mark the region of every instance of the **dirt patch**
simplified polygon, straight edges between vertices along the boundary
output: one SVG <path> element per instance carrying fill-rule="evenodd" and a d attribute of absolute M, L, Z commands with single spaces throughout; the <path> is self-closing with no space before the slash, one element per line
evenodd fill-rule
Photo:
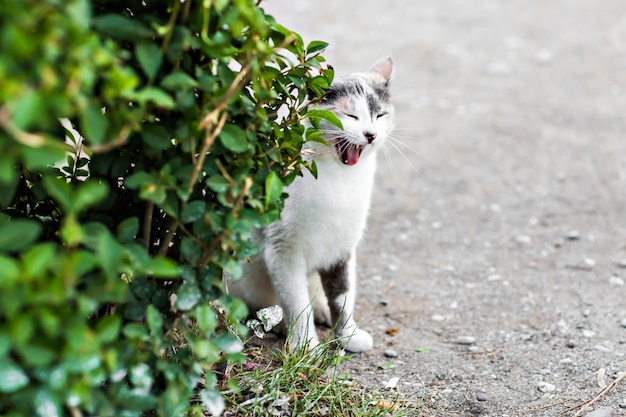
<path fill-rule="evenodd" d="M 396 389 L 408 400 L 425 403 L 425 415 L 496 416 L 554 416 L 583 400 L 589 399 L 626 370 L 626 94 L 626 21 L 622 1 L 587 2 L 524 0 L 502 1 L 375 2 L 325 0 L 300 4 L 285 0 L 270 0 L 265 4 L 279 21 L 303 34 L 305 38 L 331 41 L 327 59 L 341 73 L 365 69 L 378 58 L 391 52 L 395 60 L 394 93 L 397 117 L 396 144 L 402 155 L 390 146 L 391 160 L 382 160 L 367 235 L 360 249 L 360 288 L 356 318 L 375 338 L 375 349 L 344 364 L 351 374 L 369 386 L 380 388 L 391 378 L 400 378 Z M 597 403 L 617 415 L 626 415 L 626 383 L 620 384 Z"/>

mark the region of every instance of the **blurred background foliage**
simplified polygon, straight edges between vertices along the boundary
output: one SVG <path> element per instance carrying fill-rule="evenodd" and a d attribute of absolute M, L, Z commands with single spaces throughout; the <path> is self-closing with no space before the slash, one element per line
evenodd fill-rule
<path fill-rule="evenodd" d="M 242 339 L 247 331 L 240 321 L 248 314 L 244 305 L 225 294 L 220 279 L 223 270 L 239 276 L 238 261 L 256 251 L 249 238 L 251 229 L 277 221 L 284 198 L 283 188 L 304 169 L 316 170 L 302 161 L 300 151 L 304 140 L 319 140 L 319 132 L 303 127 L 303 118 L 333 118 L 323 112 L 308 113 L 308 102 L 318 100 L 333 79 L 332 69 L 320 69 L 325 42 L 304 43 L 299 35 L 283 27 L 250 0 L 3 0 L 0 9 L 0 414 L 10 416 L 38 415 L 165 416 L 220 414 L 224 405 L 213 370 L 219 362 L 241 360 Z"/>

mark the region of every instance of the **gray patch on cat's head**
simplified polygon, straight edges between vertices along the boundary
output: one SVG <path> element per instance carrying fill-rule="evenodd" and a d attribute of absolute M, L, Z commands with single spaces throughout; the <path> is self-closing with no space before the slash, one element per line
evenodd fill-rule
<path fill-rule="evenodd" d="M 345 106 L 345 101 L 357 97 L 364 97 L 366 101 L 371 115 L 375 115 L 381 111 L 382 107 L 390 102 L 390 98 L 389 81 L 369 73 L 357 73 L 335 82 L 326 93 L 322 103 L 325 106 L 332 107 L 336 106 L 340 107 Z"/>

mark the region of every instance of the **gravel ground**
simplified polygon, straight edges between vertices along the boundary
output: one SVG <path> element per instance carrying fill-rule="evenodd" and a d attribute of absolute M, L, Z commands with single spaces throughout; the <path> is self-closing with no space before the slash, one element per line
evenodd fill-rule
<path fill-rule="evenodd" d="M 263 5 L 283 24 L 301 33 L 307 41 L 321 39 L 332 43 L 326 56 L 339 74 L 364 69 L 380 57 L 390 53 L 395 60 L 394 89 L 400 154 L 392 149 L 389 161 L 382 160 L 367 235 L 360 249 L 360 286 L 356 317 L 375 337 L 375 348 L 343 365 L 350 374 L 368 386 L 400 392 L 404 399 L 424 404 L 424 416 L 555 416 L 582 400 L 589 399 L 626 371 L 626 9 L 624 0 L 482 0 L 396 1 L 346 0 L 267 0 Z M 582 414 L 591 417 L 626 416 L 626 380 Z"/>

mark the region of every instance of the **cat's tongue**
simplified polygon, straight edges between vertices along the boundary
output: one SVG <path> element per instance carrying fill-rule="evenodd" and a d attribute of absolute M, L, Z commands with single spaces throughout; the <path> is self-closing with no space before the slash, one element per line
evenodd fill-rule
<path fill-rule="evenodd" d="M 349 144 L 346 148 L 344 152 L 343 159 L 343 163 L 351 166 L 356 165 L 359 159 L 362 149 L 359 145 Z"/>

